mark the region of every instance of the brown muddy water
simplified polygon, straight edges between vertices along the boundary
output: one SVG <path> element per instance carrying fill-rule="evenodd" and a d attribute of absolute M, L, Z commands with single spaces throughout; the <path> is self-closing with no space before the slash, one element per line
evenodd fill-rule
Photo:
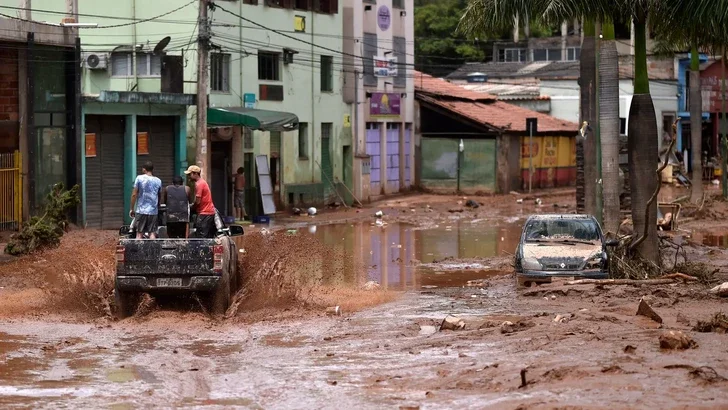
<path fill-rule="evenodd" d="M 686 351 L 662 352 L 657 341 L 664 329 L 690 331 L 690 325 L 720 309 L 723 303 L 704 294 L 703 290 L 671 285 L 653 289 L 625 288 L 600 289 L 590 286 L 562 289 L 545 286 L 518 292 L 511 276 L 494 276 L 489 266 L 496 258 L 514 252 L 522 220 L 498 222 L 449 221 L 422 230 L 406 224 L 372 225 L 368 223 L 295 228 L 295 232 L 282 232 L 300 240 L 260 243 L 256 246 L 285 243 L 295 250 L 292 261 L 307 265 L 308 240 L 340 246 L 368 268 L 353 283 L 369 279 L 403 292 L 401 297 L 383 305 L 340 316 L 326 316 L 324 312 L 294 319 L 283 319 L 275 309 L 265 321 L 216 320 L 197 312 L 163 311 L 118 322 L 99 320 L 75 321 L 62 317 L 29 316 L 0 319 L 0 408 L 100 408 L 123 409 L 149 408 L 258 409 L 360 409 L 673 408 L 728 408 L 725 335 L 691 332 L 700 347 Z M 635 314 L 637 303 L 648 292 L 659 314 L 666 320 L 660 325 Z M 463 331 L 441 333 L 436 329 L 447 314 L 457 315 L 469 323 Z M 465 280 L 488 277 L 488 281 L 477 287 L 462 287 Z M 557 315 L 568 315 L 569 321 L 554 320 Z M 521 374 L 527 374 L 527 384 L 521 385 Z"/>
<path fill-rule="evenodd" d="M 497 273 L 497 267 L 488 264 L 487 258 L 508 256 L 513 254 L 520 238 L 521 225 L 515 221 L 498 224 L 475 221 L 457 220 L 422 228 L 403 223 L 381 224 L 373 223 L 335 224 L 305 227 L 289 230 L 289 234 L 310 235 L 333 247 L 343 246 L 359 266 L 364 266 L 365 281 L 377 281 L 384 289 L 397 290 L 414 290 L 430 287 L 464 286 L 468 281 L 483 278 L 484 272 L 490 275 Z"/>

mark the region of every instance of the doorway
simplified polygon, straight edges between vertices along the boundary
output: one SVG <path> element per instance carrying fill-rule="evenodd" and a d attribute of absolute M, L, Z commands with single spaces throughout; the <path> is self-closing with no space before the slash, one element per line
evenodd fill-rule
<path fill-rule="evenodd" d="M 231 179 L 233 174 L 231 166 L 232 141 L 213 141 L 211 144 L 211 159 L 210 168 L 211 172 L 210 181 L 211 191 L 214 205 L 223 216 L 232 216 L 232 188 Z"/>

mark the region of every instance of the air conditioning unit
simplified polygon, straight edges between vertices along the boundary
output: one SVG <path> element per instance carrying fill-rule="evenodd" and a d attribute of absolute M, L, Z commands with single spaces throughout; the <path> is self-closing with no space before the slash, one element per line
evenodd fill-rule
<path fill-rule="evenodd" d="M 88 69 L 95 70 L 106 70 L 108 66 L 108 55 L 103 53 L 89 53 L 84 56 L 84 64 Z"/>

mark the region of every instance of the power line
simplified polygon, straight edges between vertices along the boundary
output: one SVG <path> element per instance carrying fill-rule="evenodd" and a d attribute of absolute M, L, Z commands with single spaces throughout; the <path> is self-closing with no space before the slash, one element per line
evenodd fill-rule
<path fill-rule="evenodd" d="M 130 26 L 156 20 L 169 15 L 185 8 L 197 2 L 197 0 L 193 0 L 177 8 L 153 17 L 135 20 L 129 23 L 125 23 L 110 25 L 91 27 L 79 27 L 85 29 L 104 29 L 124 27 Z M 6 14 L 0 13 L 1 16 L 15 20 L 42 25 L 58 27 L 63 27 L 59 24 L 55 24 L 30 20 L 12 16 Z M 52 11 L 30 9 L 31 11 L 44 12 L 67 15 L 67 13 L 56 12 Z M 21 10 L 25 10 L 27 9 L 5 6 L 0 6 L 0 7 L 5 8 Z M 110 16 L 101 16 L 97 15 L 95 17 L 114 19 Z M 86 15 L 93 17 L 95 15 Z"/>

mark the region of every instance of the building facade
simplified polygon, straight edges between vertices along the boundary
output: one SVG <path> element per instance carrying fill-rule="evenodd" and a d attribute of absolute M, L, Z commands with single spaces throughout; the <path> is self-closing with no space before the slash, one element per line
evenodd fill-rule
<path fill-rule="evenodd" d="M 461 192 L 471 194 L 507 193 L 513 190 L 524 190 L 574 185 L 576 178 L 576 142 L 577 124 L 501 101 L 495 95 L 468 90 L 444 80 L 417 73 L 416 84 L 416 104 L 417 116 L 415 136 L 418 169 L 417 184 L 422 188 L 437 192 Z M 527 124 L 535 120 L 537 128 L 530 133 Z"/>
<path fill-rule="evenodd" d="M 527 87 L 538 87 L 540 97 L 548 97 L 547 104 L 543 101 L 540 106 L 533 105 L 527 108 L 548 107 L 548 114 L 559 119 L 578 123 L 580 90 L 578 82 L 579 74 L 579 62 L 553 62 L 517 63 L 467 63 L 446 77 L 450 81 L 472 90 L 490 90 L 484 84 L 490 84 L 491 89 L 497 87 L 512 87 L 516 89 Z M 679 80 L 673 59 L 649 59 L 648 64 L 648 72 L 650 80 L 650 89 L 656 114 L 660 142 L 663 132 L 671 132 L 671 125 L 678 114 Z M 620 134 L 628 135 L 628 124 L 629 110 L 634 93 L 633 82 L 633 56 L 620 56 L 619 104 L 620 108 Z M 478 78 L 485 82 L 472 83 L 472 78 Z M 504 100 L 522 106 L 520 102 Z"/>
<path fill-rule="evenodd" d="M 414 164 L 413 124 L 415 116 L 414 103 L 414 0 L 346 0 L 344 8 L 344 101 L 354 105 L 351 118 L 354 138 L 353 185 L 353 194 L 362 201 L 371 201 L 381 196 L 404 191 L 413 185 L 415 169 Z"/>
<path fill-rule="evenodd" d="M 270 176 L 272 197 L 277 208 L 295 204 L 319 204 L 333 200 L 348 191 L 342 184 L 352 181 L 353 144 L 350 123 L 351 107 L 341 100 L 344 92 L 343 13 L 338 1 L 286 0 L 217 1 L 208 8 L 209 45 L 208 118 L 220 120 L 231 112 L 245 112 L 240 118 L 283 115 L 295 119 L 293 128 L 263 126 L 253 129 L 238 121 L 210 123 L 207 130 L 209 175 L 203 176 L 210 182 L 216 207 L 225 215 L 233 215 L 231 176 L 242 167 L 247 177 L 246 209 L 252 214 L 262 214 L 258 171 Z M 198 60 L 197 45 L 202 23 L 198 19 L 200 2 L 122 0 L 118 1 L 80 1 L 77 21 L 94 26 L 80 29 L 82 55 L 83 137 L 86 152 L 81 157 L 83 188 L 83 219 L 89 227 L 114 229 L 128 218 L 129 200 L 134 178 L 149 159 L 165 185 L 196 160 L 196 148 L 204 139 L 196 135 L 196 117 Z M 47 12 L 42 18 L 49 19 L 62 11 L 57 1 L 33 0 L 33 8 Z"/>
<path fill-rule="evenodd" d="M 34 21 L 35 16 L 27 10 L 18 10 L 0 19 L 0 58 L 2 62 L 0 86 L 0 166 L 4 178 L 0 182 L 0 229 L 17 229 L 23 219 L 41 212 L 45 199 L 55 184 L 62 183 L 67 187 L 73 186 L 80 181 L 81 169 L 77 164 L 81 146 L 78 103 L 80 80 L 80 72 L 77 66 L 80 51 L 75 29 L 58 25 L 66 15 L 57 17 L 55 26 Z M 79 215 L 73 215 L 75 221 Z"/>

